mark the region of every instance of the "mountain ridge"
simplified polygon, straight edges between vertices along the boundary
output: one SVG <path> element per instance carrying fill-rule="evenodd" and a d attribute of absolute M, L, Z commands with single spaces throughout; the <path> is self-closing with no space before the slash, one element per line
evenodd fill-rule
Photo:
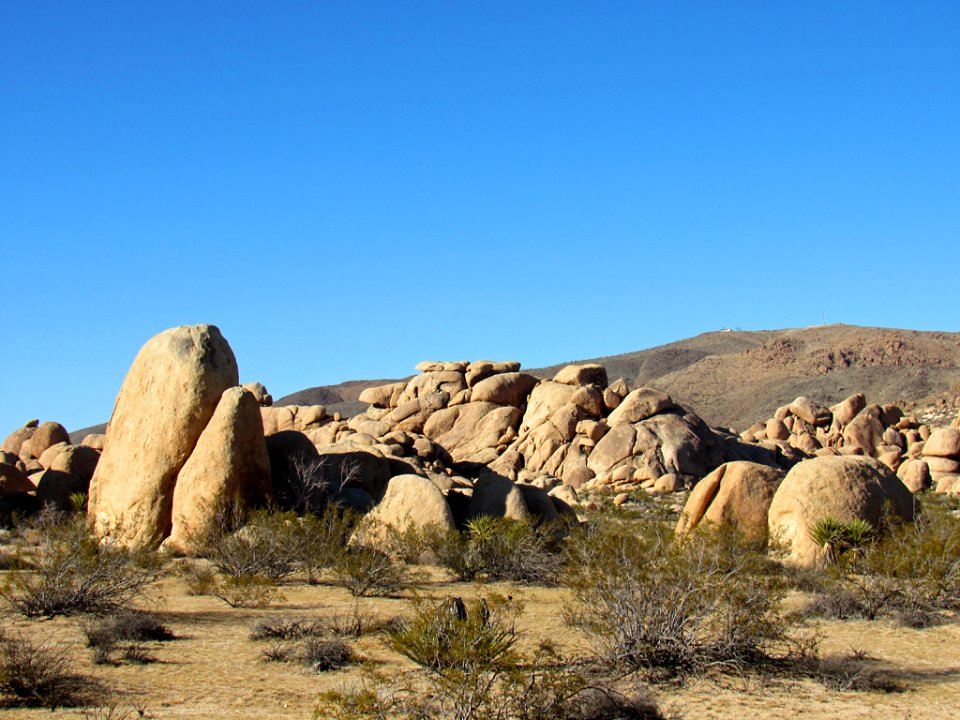
<path fill-rule="evenodd" d="M 538 377 L 549 378 L 567 364 L 597 363 L 605 366 L 610 380 L 623 376 L 632 387 L 648 385 L 664 391 L 713 426 L 742 430 L 757 421 L 770 416 L 777 407 L 805 394 L 824 404 L 836 403 L 855 392 L 863 392 L 870 402 L 895 403 L 910 407 L 925 402 L 941 402 L 946 396 L 956 410 L 960 393 L 960 332 L 914 330 L 837 324 L 773 330 L 723 330 L 704 333 L 650 348 L 609 356 L 576 360 L 525 370 Z M 410 375 L 392 379 L 356 380 L 302 389 L 275 400 L 275 405 L 326 405 L 328 412 L 351 416 L 367 408 L 357 399 L 365 388 L 407 379 Z M 72 434 L 102 431 L 102 425 L 80 430 Z"/>

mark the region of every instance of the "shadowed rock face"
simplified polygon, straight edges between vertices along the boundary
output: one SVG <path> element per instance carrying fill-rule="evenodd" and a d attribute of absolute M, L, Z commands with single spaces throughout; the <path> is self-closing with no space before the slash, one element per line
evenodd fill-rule
<path fill-rule="evenodd" d="M 237 363 L 231 348 L 215 326 L 195 325 L 169 329 L 150 339 L 138 353 L 121 387 L 108 428 L 107 441 L 90 486 L 89 510 L 99 534 L 133 547 L 156 547 L 170 531 L 173 489 L 178 474 L 192 452 L 226 389 L 239 384 Z"/>

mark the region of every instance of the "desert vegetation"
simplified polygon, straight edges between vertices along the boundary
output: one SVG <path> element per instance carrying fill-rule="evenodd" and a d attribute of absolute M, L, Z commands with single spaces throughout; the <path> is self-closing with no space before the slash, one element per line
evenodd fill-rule
<path fill-rule="evenodd" d="M 707 524 L 678 537 L 661 511 L 629 514 L 610 508 L 589 513 L 579 526 L 556 527 L 481 516 L 454 532 L 380 530 L 337 507 L 316 514 L 264 509 L 225 521 L 206 539 L 200 559 L 145 560 L 140 554 L 96 542 L 82 514 L 46 514 L 15 529 L 6 548 L 17 561 L 4 574 L 3 597 L 11 614 L 0 640 L 0 691 L 7 706 L 86 707 L 88 716 L 136 716 L 132 702 L 118 703 L 116 675 L 122 667 L 162 662 L 168 645 L 188 645 L 191 638 L 152 610 L 164 607 L 171 592 L 187 604 L 209 598 L 208 610 L 227 615 L 253 610 L 260 614 L 240 642 L 262 665 L 293 668 L 304 677 L 332 678 L 317 688 L 311 710 L 316 717 L 501 718 L 655 718 L 669 715 L 661 701 L 695 683 L 761 682 L 816 683 L 833 692 L 892 692 L 904 685 L 862 650 L 823 651 L 823 623 L 869 621 L 920 628 L 954 621 L 960 582 L 960 532 L 954 506 L 930 495 L 915 522 L 882 532 L 862 523 L 843 523 L 828 517 L 809 529 L 819 543 L 833 546 L 820 568 L 800 573 L 777 562 L 762 541 Z M 561 597 L 562 633 L 537 633 L 529 619 L 549 597 Z M 43 618 L 61 617 L 61 632 L 74 627 L 73 641 L 40 641 Z M 283 604 L 288 597 L 306 598 L 305 612 L 293 613 Z M 338 596 L 336 610 L 308 598 Z M 386 538 L 377 548 L 363 542 L 371 537 Z"/>

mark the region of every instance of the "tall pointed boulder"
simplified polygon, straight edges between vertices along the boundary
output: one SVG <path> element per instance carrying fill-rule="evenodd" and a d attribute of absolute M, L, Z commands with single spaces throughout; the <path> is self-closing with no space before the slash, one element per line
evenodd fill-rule
<path fill-rule="evenodd" d="M 177 477 L 211 418 L 225 390 L 239 384 L 237 363 L 232 350 L 217 328 L 211 325 L 192 325 L 170 329 L 151 338 L 138 353 L 121 387 L 108 428 L 104 450 L 91 482 L 88 508 L 99 534 L 131 547 L 157 547 L 170 530 L 174 486 Z"/>

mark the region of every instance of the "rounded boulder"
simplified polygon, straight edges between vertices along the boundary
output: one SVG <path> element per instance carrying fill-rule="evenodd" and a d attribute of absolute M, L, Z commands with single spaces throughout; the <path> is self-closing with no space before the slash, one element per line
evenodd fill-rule
<path fill-rule="evenodd" d="M 823 549 L 813 539 L 811 531 L 818 521 L 829 518 L 843 522 L 862 519 L 877 528 L 882 517 L 905 521 L 912 521 L 914 511 L 912 495 L 905 485 L 884 465 L 875 460 L 859 456 L 824 456 L 801 462 L 791 469 L 775 493 L 768 514 L 768 528 L 770 540 L 779 544 L 786 553 L 785 562 L 795 565 L 813 567 L 820 563 L 824 554 Z"/>
<path fill-rule="evenodd" d="M 370 520 L 404 531 L 412 528 L 421 529 L 431 527 L 445 533 L 455 529 L 453 514 L 443 494 L 431 480 L 414 474 L 402 474 L 393 477 L 389 480 L 383 499 L 367 516 Z"/>
<path fill-rule="evenodd" d="M 704 521 L 713 525 L 733 527 L 744 536 L 755 539 L 765 537 L 767 530 L 768 512 L 774 495 L 784 477 L 784 472 L 780 469 L 748 461 L 733 461 L 722 465 L 698 482 L 689 496 L 676 528 L 677 534 L 685 534 Z"/>

